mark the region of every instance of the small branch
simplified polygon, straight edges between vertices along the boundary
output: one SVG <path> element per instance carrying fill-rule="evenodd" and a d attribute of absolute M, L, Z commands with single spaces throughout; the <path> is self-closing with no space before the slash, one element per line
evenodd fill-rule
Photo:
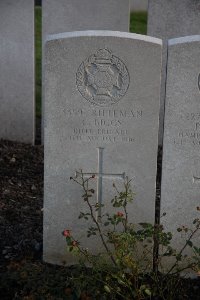
<path fill-rule="evenodd" d="M 93 221 L 97 227 L 99 235 L 103 244 L 103 245 L 115 266 L 117 265 L 114 258 L 112 254 L 107 246 L 105 241 L 100 227 L 99 224 L 94 215 L 92 206 L 89 201 L 88 198 L 89 200 L 88 189 L 88 179 L 87 182 L 87 187 L 85 187 L 85 185 L 86 181 L 83 178 L 82 172 L 81 174 L 82 182 L 82 186 L 84 190 L 86 196 L 85 197 L 86 201 L 90 210 L 90 214 Z"/>
<path fill-rule="evenodd" d="M 187 241 L 178 254 L 178 256 L 180 256 L 188 245 L 188 241 L 190 241 L 198 230 L 199 230 L 199 227 L 197 227 L 192 233 Z M 170 269 L 165 276 L 166 276 L 177 266 L 178 262 L 177 259 L 176 261 L 172 267 Z"/>
<path fill-rule="evenodd" d="M 101 230 L 101 229 L 98 222 L 97 221 L 93 213 L 93 210 L 91 204 L 90 205 L 89 200 L 86 200 L 87 203 L 90 209 L 91 216 L 93 221 L 94 222 L 98 229 L 99 235 L 103 244 L 103 245 L 106 250 L 106 251 L 110 257 L 115 266 L 117 265 L 113 256 L 107 246 L 102 233 Z"/>

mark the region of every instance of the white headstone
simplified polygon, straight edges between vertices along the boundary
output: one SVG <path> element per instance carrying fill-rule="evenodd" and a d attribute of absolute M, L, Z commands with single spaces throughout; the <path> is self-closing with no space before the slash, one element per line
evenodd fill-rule
<path fill-rule="evenodd" d="M 146 11 L 148 6 L 148 0 L 130 0 L 130 10 L 133 11 Z"/>
<path fill-rule="evenodd" d="M 167 40 L 173 38 L 186 36 L 200 34 L 200 0 L 149 0 L 148 11 L 148 19 L 147 34 L 158 38 L 163 39 L 163 68 L 162 72 L 161 95 L 160 127 L 159 143 L 162 144 L 163 129 L 164 109 L 165 89 L 166 73 L 167 51 Z"/>
<path fill-rule="evenodd" d="M 1 122 L 0 131 L 0 138 L 19 141 L 21 142 L 34 143 L 34 134 L 35 130 L 34 119 L 35 112 L 34 95 L 34 0 L 27 1 L 27 0 L 5 0 L 0 2 L 0 86 L 0 118 Z"/>
<path fill-rule="evenodd" d="M 161 190 L 161 211 L 166 213 L 166 217 L 161 220 L 165 228 L 174 234 L 173 245 L 180 250 L 184 244 L 185 240 L 177 230 L 178 227 L 185 226 L 191 228 L 195 227 L 191 222 L 200 214 L 196 210 L 200 202 L 199 198 L 200 190 L 200 96 L 200 36 L 189 36 L 191 37 L 180 38 L 169 40 L 168 53 L 167 75 L 166 96 L 164 134 L 163 153 L 162 183 Z M 200 235 L 195 239 L 198 247 L 199 243 Z"/>
<path fill-rule="evenodd" d="M 129 0 L 61 0 L 42 0 L 43 26 L 43 41 L 47 35 L 50 34 L 83 30 L 106 30 L 125 31 L 129 31 Z"/>
<path fill-rule="evenodd" d="M 89 174 L 96 174 L 93 187 L 96 191 L 96 184 L 100 190 L 95 201 L 103 201 L 106 210 L 110 209 L 109 201 L 114 196 L 113 181 L 121 190 L 124 176 L 128 176 L 133 182 L 136 198 L 129 212 L 131 222 L 154 222 L 154 217 L 158 122 L 161 61 L 161 41 L 157 39 L 134 34 L 108 31 L 87 31 L 54 35 L 50 37 L 46 44 L 45 51 L 45 167 L 44 210 L 44 259 L 48 262 L 60 264 L 66 260 L 68 264 L 73 262 L 66 250 L 65 242 L 61 234 L 64 228 L 70 228 L 78 239 L 86 233 L 87 223 L 78 220 L 79 213 L 85 209 L 81 188 L 69 179 L 82 168 L 85 177 Z M 83 244 L 97 253 L 99 244 L 83 237 Z"/>
<path fill-rule="evenodd" d="M 102 30 L 125 31 L 129 31 L 130 15 L 130 0 L 61 0 L 42 0 L 42 32 L 43 46 L 48 35 L 66 32 L 89 30 Z"/>

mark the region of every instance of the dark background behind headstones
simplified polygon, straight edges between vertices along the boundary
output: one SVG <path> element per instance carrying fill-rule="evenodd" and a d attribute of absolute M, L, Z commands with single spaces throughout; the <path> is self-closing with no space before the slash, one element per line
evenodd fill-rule
<path fill-rule="evenodd" d="M 41 6 L 42 0 L 35 0 L 35 5 L 37 5 Z"/>

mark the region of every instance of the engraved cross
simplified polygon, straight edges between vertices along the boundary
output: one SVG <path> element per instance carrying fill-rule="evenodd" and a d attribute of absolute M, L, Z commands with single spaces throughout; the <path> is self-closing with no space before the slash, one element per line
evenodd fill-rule
<path fill-rule="evenodd" d="M 193 183 L 200 183 L 200 177 L 194 176 L 193 177 Z"/>
<path fill-rule="evenodd" d="M 118 178 L 125 179 L 125 172 L 120 174 L 106 173 L 103 172 L 103 152 L 104 148 L 101 147 L 97 148 L 98 152 L 98 161 L 97 172 L 83 173 L 81 174 L 86 177 L 90 177 L 93 175 L 94 175 L 98 178 L 97 183 L 97 204 L 99 204 L 98 214 L 97 219 L 100 219 L 101 217 L 101 206 L 103 201 L 102 196 L 102 190 L 103 182 L 103 178 L 107 178 L 109 179 L 114 178 Z M 80 175 L 80 172 L 76 172 L 76 177 L 79 173 Z"/>

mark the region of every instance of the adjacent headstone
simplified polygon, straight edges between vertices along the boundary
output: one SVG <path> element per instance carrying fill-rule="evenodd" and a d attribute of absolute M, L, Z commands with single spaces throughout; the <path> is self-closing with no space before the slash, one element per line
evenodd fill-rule
<path fill-rule="evenodd" d="M 129 217 L 132 222 L 154 222 L 155 193 L 159 104 L 161 61 L 161 41 L 157 39 L 134 34 L 108 31 L 88 31 L 83 32 L 66 33 L 50 36 L 45 48 L 45 173 L 44 196 L 44 260 L 51 263 L 61 264 L 63 263 L 72 264 L 74 261 L 66 250 L 66 245 L 61 233 L 64 228 L 71 229 L 78 240 L 82 237 L 83 245 L 90 248 L 95 254 L 100 248 L 99 243 L 85 237 L 88 223 L 78 219 L 80 211 L 85 211 L 85 203 L 82 197 L 82 189 L 69 178 L 82 169 L 85 178 L 95 173 L 93 187 L 97 192 L 96 201 L 105 204 L 103 211 L 111 211 L 110 201 L 114 195 L 113 182 L 121 189 L 126 175 L 133 180 L 133 184 L 136 194 L 136 198 L 129 210 Z"/>
<path fill-rule="evenodd" d="M 163 64 L 161 90 L 161 103 L 160 120 L 160 124 L 159 143 L 162 144 L 163 129 L 164 109 L 165 90 L 166 72 L 167 50 L 167 40 L 173 38 L 186 36 L 200 34 L 200 1 L 198 0 L 149 0 L 148 11 L 148 23 L 147 34 L 158 38 L 163 39 Z"/>
<path fill-rule="evenodd" d="M 133 11 L 147 11 L 148 4 L 148 0 L 130 0 L 130 10 Z"/>
<path fill-rule="evenodd" d="M 168 53 L 167 75 L 166 94 L 165 117 L 164 135 L 163 152 L 164 150 L 163 159 L 161 197 L 161 207 L 162 213 L 166 211 L 166 217 L 161 219 L 166 230 L 174 233 L 173 246 L 180 250 L 183 246 L 185 239 L 176 229 L 179 227 L 184 226 L 191 228 L 195 226 L 192 222 L 200 214 L 196 210 L 200 203 L 199 197 L 200 193 L 200 62 L 199 58 L 200 52 L 200 36 L 189 36 L 191 37 L 180 38 L 169 40 Z M 200 234 L 195 238 L 197 246 L 199 246 Z"/>
<path fill-rule="evenodd" d="M 43 24 L 43 42 L 48 34 L 51 34 L 83 30 L 104 30 L 125 31 L 129 31 L 129 0 L 62 0 L 43 0 L 42 4 Z"/>
<path fill-rule="evenodd" d="M 0 118 L 1 122 L 0 131 L 0 138 L 19 141 L 21 142 L 34 143 L 34 133 L 35 129 L 34 120 L 35 111 L 34 96 L 34 0 L 26 1 L 28 0 L 5 0 L 0 2 L 0 71 Z"/>

